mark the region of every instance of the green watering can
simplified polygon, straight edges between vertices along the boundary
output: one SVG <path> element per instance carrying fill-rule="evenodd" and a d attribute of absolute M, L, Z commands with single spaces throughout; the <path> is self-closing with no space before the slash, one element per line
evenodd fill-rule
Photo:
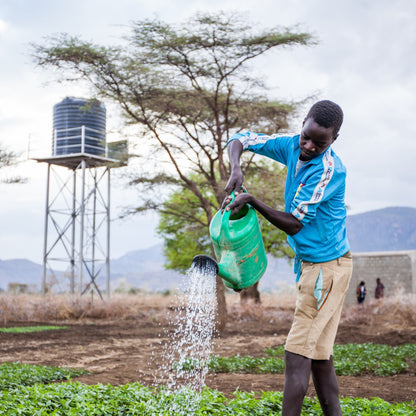
<path fill-rule="evenodd" d="M 202 269 L 215 268 L 216 272 L 223 280 L 226 286 L 238 291 L 253 285 L 259 280 L 266 270 L 267 264 L 267 259 L 257 216 L 255 209 L 248 204 L 245 204 L 238 213 L 231 217 L 231 210 L 223 213 L 219 210 L 214 217 L 210 225 L 210 235 L 218 263 L 209 256 L 201 255 L 196 256 L 193 260 L 193 265 Z M 235 198 L 234 193 L 232 193 L 232 202 Z"/>

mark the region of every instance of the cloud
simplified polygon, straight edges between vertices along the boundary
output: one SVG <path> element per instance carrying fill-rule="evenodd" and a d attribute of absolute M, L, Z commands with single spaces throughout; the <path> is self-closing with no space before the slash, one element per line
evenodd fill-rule
<path fill-rule="evenodd" d="M 8 29 L 8 25 L 7 24 L 4 20 L 0 19 L 0 35 L 4 33 L 6 33 L 7 29 Z"/>

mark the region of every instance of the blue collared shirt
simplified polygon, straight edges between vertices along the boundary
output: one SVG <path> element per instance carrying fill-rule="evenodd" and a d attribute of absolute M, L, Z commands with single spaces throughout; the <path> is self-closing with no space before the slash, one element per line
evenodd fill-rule
<path fill-rule="evenodd" d="M 324 262 L 333 260 L 342 256 L 350 250 L 346 229 L 345 189 L 346 169 L 340 159 L 330 147 L 322 154 L 310 160 L 295 173 L 300 151 L 299 142 L 299 135 L 293 136 L 264 135 L 251 132 L 233 134 L 228 142 L 238 140 L 242 143 L 244 151 L 249 151 L 266 156 L 287 166 L 287 174 L 285 190 L 285 211 L 296 217 L 303 225 L 302 229 L 292 236 L 288 236 L 288 242 L 299 259 L 311 262 Z"/>

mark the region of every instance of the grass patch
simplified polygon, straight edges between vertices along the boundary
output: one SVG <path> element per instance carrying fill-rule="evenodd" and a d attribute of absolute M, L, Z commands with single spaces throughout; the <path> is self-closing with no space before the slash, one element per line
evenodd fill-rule
<path fill-rule="evenodd" d="M 65 326 L 28 326 L 26 327 L 18 327 L 0 328 L 0 333 L 25 333 L 38 332 L 52 330 L 64 330 L 68 328 Z"/>
<path fill-rule="evenodd" d="M 5 327 L 8 322 L 65 322 L 69 321 L 129 318 L 149 319 L 151 314 L 160 313 L 166 313 L 172 301 L 172 297 L 154 294 L 148 294 L 142 293 L 135 295 L 126 295 L 112 294 L 111 298 L 104 301 L 92 302 L 89 297 L 75 298 L 73 296 L 65 294 L 59 294 L 45 296 L 32 294 L 11 295 L 4 293 L 0 293 L 0 320 Z"/>
<path fill-rule="evenodd" d="M 253 415 L 262 416 L 280 414 L 282 403 L 282 392 L 264 392 L 260 394 L 240 392 L 235 392 L 231 398 L 227 398 L 220 392 L 206 388 L 200 393 L 184 389 L 175 393 L 170 392 L 165 389 L 153 389 L 134 383 L 121 386 L 101 385 L 88 386 L 81 383 L 39 385 L 38 384 L 0 392 L 0 413 L 10 415 L 75 415 L 79 416 L 106 415 L 139 415 L 143 416 L 166 415 Z M 414 415 L 414 408 L 412 403 L 391 404 L 381 399 L 355 399 L 347 398 L 341 400 L 341 405 L 344 416 L 365 416 Z M 302 416 L 317 416 L 322 414 L 318 400 L 306 398 L 302 410 Z"/>
<path fill-rule="evenodd" d="M 56 367 L 52 367 L 15 363 L 4 363 L 0 365 L 0 390 L 12 389 L 23 385 L 26 386 L 32 385 L 36 383 L 44 383 L 61 380 L 66 380 L 89 373 L 85 370 Z"/>

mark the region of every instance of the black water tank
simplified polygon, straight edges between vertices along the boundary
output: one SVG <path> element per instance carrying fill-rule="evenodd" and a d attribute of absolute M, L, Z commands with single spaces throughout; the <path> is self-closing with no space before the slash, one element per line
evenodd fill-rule
<path fill-rule="evenodd" d="M 52 151 L 53 155 L 60 155 L 78 153 L 86 153 L 96 155 L 103 155 L 105 151 L 106 110 L 103 104 L 96 100 L 90 100 L 82 98 L 67 97 L 53 106 L 53 136 Z"/>

